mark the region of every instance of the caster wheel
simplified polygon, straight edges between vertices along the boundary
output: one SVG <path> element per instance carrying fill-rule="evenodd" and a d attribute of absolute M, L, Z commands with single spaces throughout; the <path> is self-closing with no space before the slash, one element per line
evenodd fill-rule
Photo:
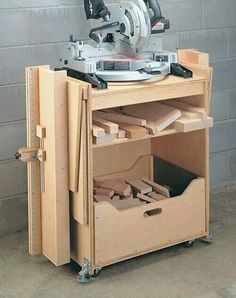
<path fill-rule="evenodd" d="M 88 283 L 90 280 L 90 276 L 88 275 L 84 275 L 80 276 L 79 274 L 78 279 L 80 283 Z"/>
<path fill-rule="evenodd" d="M 187 241 L 184 243 L 185 247 L 189 248 L 193 246 L 194 244 L 194 240 L 189 240 L 191 241 Z"/>
<path fill-rule="evenodd" d="M 93 273 L 92 277 L 98 277 L 100 275 L 102 268 L 98 268 L 94 270 L 94 275 Z"/>
<path fill-rule="evenodd" d="M 208 244 L 209 244 L 213 243 L 213 235 L 210 233 L 207 237 L 203 238 L 202 241 Z"/>

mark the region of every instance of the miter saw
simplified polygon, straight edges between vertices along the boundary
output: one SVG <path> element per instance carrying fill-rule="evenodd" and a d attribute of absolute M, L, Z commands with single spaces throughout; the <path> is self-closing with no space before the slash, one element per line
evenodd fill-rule
<path fill-rule="evenodd" d="M 161 10 L 157 0 L 121 0 L 117 14 L 115 16 L 118 21 L 110 22 L 111 13 L 105 5 L 103 0 L 84 0 L 85 13 L 88 19 L 102 19 L 104 23 L 101 26 L 91 29 L 89 37 L 97 43 L 96 47 L 84 43 L 80 40 L 74 40 L 71 35 L 69 48 L 70 54 L 70 58 L 65 62 L 68 69 L 69 75 L 82 79 L 90 83 L 95 87 L 102 89 L 107 87 L 107 82 L 141 81 L 150 79 L 154 77 L 163 77 L 167 75 L 171 72 L 171 66 L 178 62 L 176 53 L 163 51 L 156 51 L 149 45 L 151 34 L 162 33 L 170 27 L 169 21 L 162 16 Z"/>

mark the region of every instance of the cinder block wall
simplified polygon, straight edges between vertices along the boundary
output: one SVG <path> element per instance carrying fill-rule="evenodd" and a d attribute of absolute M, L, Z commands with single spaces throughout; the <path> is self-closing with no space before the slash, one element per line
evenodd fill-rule
<path fill-rule="evenodd" d="M 55 67 L 70 33 L 83 39 L 88 38 L 88 34 L 91 23 L 86 20 L 81 0 L 0 0 L 0 7 L 0 235 L 14 232 L 27 228 L 27 185 L 26 166 L 19 162 L 14 160 L 14 154 L 17 148 L 26 145 L 25 103 L 24 80 L 24 67 L 28 65 L 50 64 Z M 236 179 L 236 82 L 236 0 L 159 0 L 165 16 L 171 20 L 172 29 L 163 36 L 165 49 L 188 48 L 197 48 L 202 51 L 209 52 L 214 69 L 214 73 L 212 114 L 215 118 L 216 122 L 215 126 L 211 133 L 211 183 L 213 184 Z M 118 1 L 104 1 L 114 7 Z"/>

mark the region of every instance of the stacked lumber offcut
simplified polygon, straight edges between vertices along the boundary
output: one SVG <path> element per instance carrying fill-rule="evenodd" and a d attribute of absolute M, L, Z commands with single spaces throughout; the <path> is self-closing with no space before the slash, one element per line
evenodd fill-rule
<path fill-rule="evenodd" d="M 93 125 L 92 129 L 93 133 L 93 143 L 98 145 L 100 144 L 111 143 L 117 139 L 132 140 L 140 139 L 150 135 L 156 136 L 164 130 L 169 128 L 174 129 L 178 132 L 187 132 L 201 129 L 211 127 L 213 126 L 213 119 L 208 116 L 206 110 L 203 108 L 191 105 L 180 100 L 171 99 L 161 102 L 154 102 L 121 107 L 123 108 L 110 109 L 102 111 L 93 111 Z"/>
<path fill-rule="evenodd" d="M 170 198 L 170 194 L 168 188 L 146 178 L 140 179 L 122 179 L 101 181 L 101 182 L 95 180 L 94 183 L 95 186 L 94 191 L 94 202 L 99 203 L 105 201 L 109 202 L 111 204 L 119 210 L 124 210 L 133 207 L 151 203 Z"/>

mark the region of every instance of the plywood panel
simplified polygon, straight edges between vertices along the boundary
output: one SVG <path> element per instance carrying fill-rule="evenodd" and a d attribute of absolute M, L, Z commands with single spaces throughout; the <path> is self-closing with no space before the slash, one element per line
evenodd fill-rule
<path fill-rule="evenodd" d="M 80 85 L 77 83 L 69 80 L 68 83 L 68 121 L 69 143 L 69 184 L 70 190 L 74 192 L 78 190 L 78 177 L 79 168 L 80 144 L 81 138 L 82 106 L 82 91 Z"/>
<path fill-rule="evenodd" d="M 135 162 L 141 157 L 145 155 L 149 155 L 151 151 L 151 147 L 150 140 L 142 140 L 142 141 L 120 144 L 115 146 L 111 146 L 107 147 L 97 148 L 93 150 L 93 172 L 94 178 L 103 176 L 111 174 L 115 174 L 123 171 L 127 171 L 131 169 Z"/>
<path fill-rule="evenodd" d="M 37 161 L 27 163 L 28 183 L 28 226 L 29 248 L 29 253 L 32 255 L 36 255 L 41 254 L 42 250 L 41 235 L 41 197 L 40 174 L 40 163 L 41 162 Z M 27 147 L 30 149 L 39 148 L 39 140 L 36 135 L 36 125 L 38 125 L 40 120 L 39 115 L 39 68 L 49 69 L 49 66 L 43 66 L 39 67 L 28 67 L 25 72 L 26 78 L 26 107 L 27 129 Z"/>
<path fill-rule="evenodd" d="M 208 174 L 206 170 L 206 153 L 208 144 L 205 135 L 205 130 L 200 130 L 194 132 L 175 134 L 177 135 L 171 135 L 160 137 L 161 138 L 152 139 L 152 154 L 192 172 L 200 176 L 204 177 Z"/>
<path fill-rule="evenodd" d="M 52 261 L 56 265 L 61 265 L 70 262 L 69 212 L 69 190 L 68 177 L 69 173 L 68 168 L 68 142 L 67 123 L 68 119 L 67 114 L 67 78 L 66 71 L 60 71 L 56 72 L 49 70 L 39 69 L 39 76 L 40 116 L 40 124 L 46 128 L 46 137 L 44 143 L 44 147 L 47 156 L 44 164 L 42 176 L 44 181 L 44 187 L 41 198 L 42 200 L 42 253 Z"/>
<path fill-rule="evenodd" d="M 81 132 L 79 146 L 79 152 L 80 152 L 78 164 L 79 166 L 78 175 L 77 180 L 78 178 L 78 187 L 72 194 L 72 205 L 73 215 L 74 219 L 78 221 L 81 224 L 87 224 L 88 218 L 87 214 L 88 214 L 88 180 L 87 157 L 88 156 L 87 149 L 87 145 L 86 147 L 87 142 L 86 137 L 87 133 L 86 124 L 87 119 L 86 114 L 86 104 L 84 100 L 82 102 L 82 109 L 81 128 Z"/>

